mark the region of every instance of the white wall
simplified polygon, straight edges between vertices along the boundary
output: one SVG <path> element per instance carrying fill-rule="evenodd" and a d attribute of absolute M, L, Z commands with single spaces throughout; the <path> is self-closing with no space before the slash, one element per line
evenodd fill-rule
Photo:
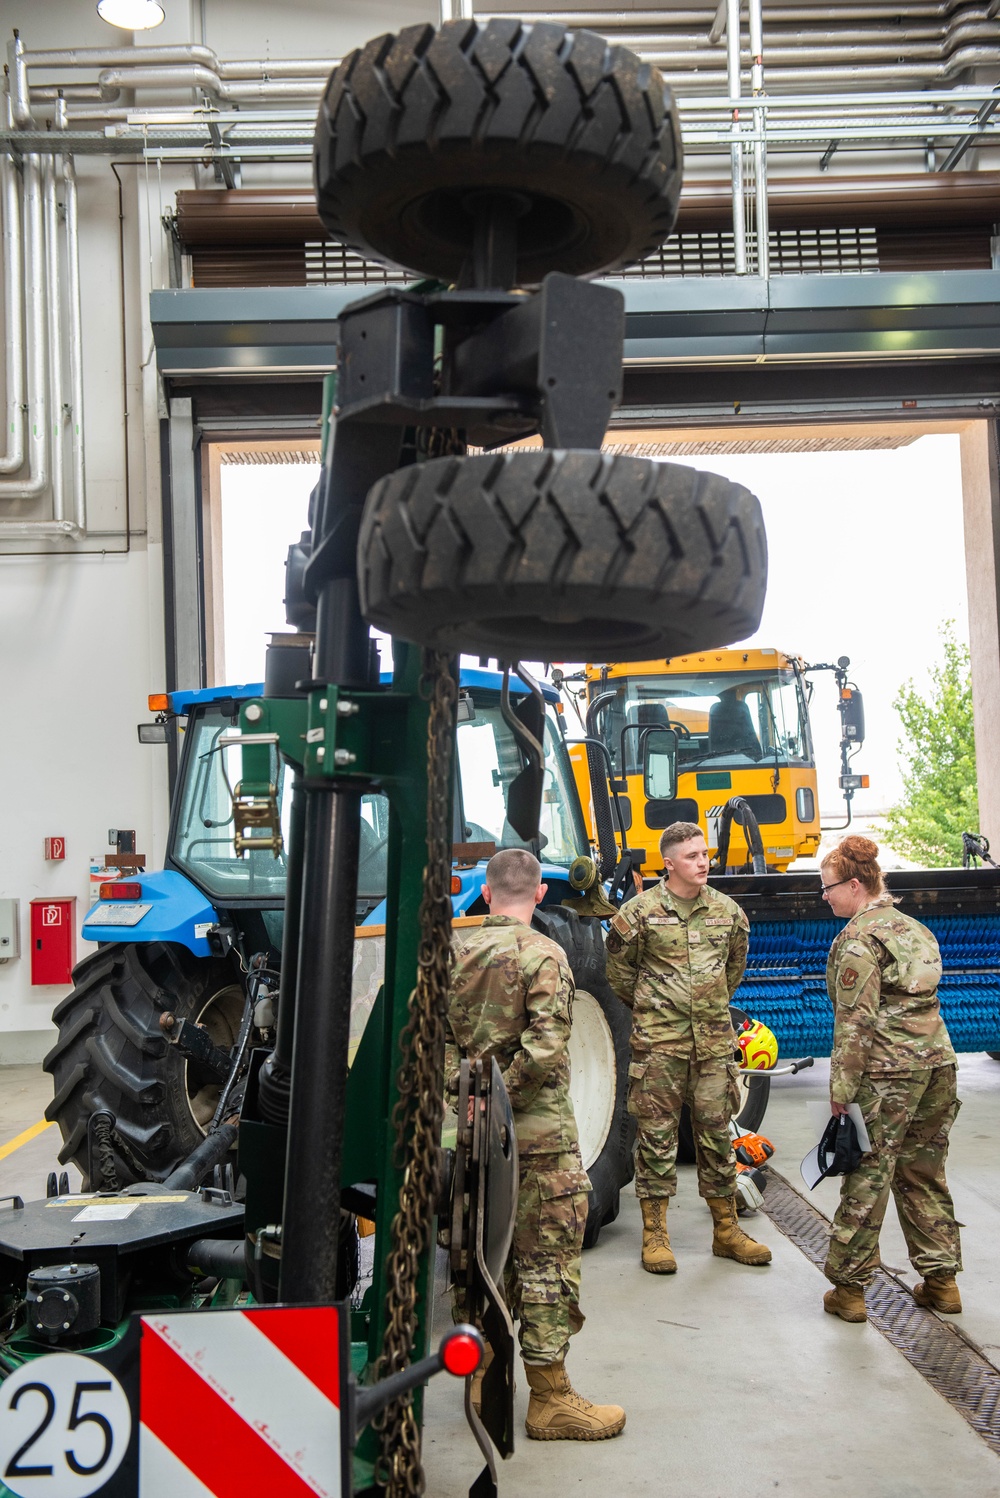
<path fill-rule="evenodd" d="M 160 528 L 159 418 L 162 406 L 147 315 L 149 290 L 169 284 L 161 218 L 179 188 L 212 183 L 211 175 L 189 167 L 124 166 L 126 364 L 123 372 L 118 190 L 108 157 L 78 157 L 85 391 L 84 424 L 89 537 L 82 547 L 61 555 L 25 556 L 26 546 L 0 540 L 0 698 L 5 712 L 0 754 L 3 855 L 0 864 L 0 896 L 20 901 L 21 957 L 0 965 L 0 1064 L 41 1058 L 52 1042 L 51 1010 L 69 988 L 30 986 L 29 901 L 35 896 L 77 896 L 77 930 L 89 903 L 89 855 L 105 852 L 109 827 L 136 828 L 137 846 L 155 867 L 163 857 L 167 821 L 166 750 L 138 745 L 135 724 L 148 719 L 146 696 L 165 687 Z M 438 7 L 418 0 L 306 0 L 278 7 L 269 0 L 207 0 L 206 41 L 227 56 L 340 55 L 373 34 L 431 17 Z M 0 31 L 4 44 L 17 26 L 28 49 L 126 45 L 131 38 L 99 20 L 94 0 L 0 0 Z M 200 4 L 168 0 L 166 22 L 147 38 L 152 42 L 201 41 Z M 129 412 L 131 538 L 125 536 L 125 405 Z M 0 503 L 0 517 L 43 518 L 47 504 Z M 43 859 L 43 839 L 51 834 L 66 837 L 67 861 L 53 864 Z M 307 180 L 307 168 L 298 166 L 284 175 L 296 184 Z M 78 960 L 94 948 L 77 939 Z"/>

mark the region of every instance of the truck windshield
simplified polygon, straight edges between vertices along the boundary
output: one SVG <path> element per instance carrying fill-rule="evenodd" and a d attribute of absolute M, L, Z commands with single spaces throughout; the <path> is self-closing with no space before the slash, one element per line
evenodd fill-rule
<path fill-rule="evenodd" d="M 641 770 L 640 727 L 648 724 L 674 728 L 678 735 L 678 774 L 706 765 L 716 768 L 747 768 L 759 764 L 810 764 L 813 758 L 803 691 L 793 670 L 762 673 L 740 672 L 684 676 L 671 674 L 640 676 L 611 681 L 607 686 L 617 688 L 617 695 L 604 714 L 601 731 L 620 774 L 622 730 L 631 724 L 625 736 L 625 774 L 636 774 Z"/>
<path fill-rule="evenodd" d="M 181 787 L 171 837 L 170 860 L 211 899 L 221 904 L 239 900 L 278 905 L 284 899 L 288 852 L 252 851 L 238 859 L 233 846 L 233 792 L 242 774 L 239 745 L 226 746 L 223 736 L 238 731 L 232 703 L 199 705 L 187 718 Z M 511 730 L 501 716 L 498 695 L 490 693 L 486 702 L 476 693 L 475 719 L 458 728 L 458 750 L 467 841 L 495 842 L 497 847 L 526 846 L 506 821 L 506 791 L 523 764 Z M 546 724 L 546 763 L 541 820 L 542 856 L 547 862 L 566 867 L 588 846 L 566 750 L 550 707 Z M 388 803 L 384 796 L 373 792 L 363 797 L 358 890 L 358 900 L 373 904 L 384 897 L 387 883 Z M 279 766 L 273 749 L 272 782 L 277 786 L 282 827 L 287 851 L 292 773 L 288 765 Z"/>
<path fill-rule="evenodd" d="M 465 838 L 472 842 L 494 842 L 498 848 L 530 846 L 518 836 L 506 818 L 506 799 L 509 787 L 524 765 L 513 732 L 502 716 L 498 700 L 492 702 L 475 695 L 475 719 L 458 725 L 458 753 Z M 567 868 L 588 847 L 567 752 L 550 706 L 546 714 L 545 742 L 546 760 L 540 824 L 542 861 Z"/>

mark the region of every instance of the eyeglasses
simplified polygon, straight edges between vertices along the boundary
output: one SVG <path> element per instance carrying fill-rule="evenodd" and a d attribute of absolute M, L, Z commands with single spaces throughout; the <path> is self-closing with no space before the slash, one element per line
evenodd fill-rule
<path fill-rule="evenodd" d="M 852 882 L 851 878 L 841 880 L 827 885 L 821 884 L 821 894 L 824 894 L 830 890 L 846 883 Z"/>

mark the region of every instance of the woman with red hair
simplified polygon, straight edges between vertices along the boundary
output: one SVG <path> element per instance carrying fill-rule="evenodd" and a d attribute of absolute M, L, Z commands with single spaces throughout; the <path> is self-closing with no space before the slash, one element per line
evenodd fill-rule
<path fill-rule="evenodd" d="M 842 1181 L 841 1200 L 834 1220 L 825 1273 L 835 1288 L 824 1295 L 824 1309 L 848 1322 L 866 1321 L 864 1292 L 880 1263 L 878 1239 L 891 1190 L 912 1265 L 923 1278 L 913 1291 L 918 1304 L 955 1315 L 963 1309 L 954 1276 L 962 1268 L 959 1234 L 945 1172 L 949 1132 L 957 1114 L 956 1057 L 940 1013 L 937 992 L 943 968 L 936 939 L 926 927 L 896 909 L 877 862 L 878 846 L 862 836 L 848 835 L 821 863 L 822 895 L 835 915 L 848 921 L 832 945 L 825 976 L 836 1019 L 831 1064 L 831 1112 L 843 1115 L 853 1101 L 860 1105 L 872 1148 Z"/>

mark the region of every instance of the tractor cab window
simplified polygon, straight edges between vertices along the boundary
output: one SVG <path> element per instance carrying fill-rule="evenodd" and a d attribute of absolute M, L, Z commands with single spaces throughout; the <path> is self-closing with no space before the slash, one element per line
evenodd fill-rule
<path fill-rule="evenodd" d="M 796 675 L 791 670 L 761 674 L 733 672 L 714 675 L 649 675 L 612 682 L 618 693 L 602 717 L 601 734 L 609 748 L 617 773 L 641 774 L 643 727 L 671 727 L 678 735 L 678 775 L 705 766 L 713 768 L 750 768 L 762 763 L 811 763 L 812 753 L 804 697 Z"/>
<path fill-rule="evenodd" d="M 212 703 L 192 711 L 187 720 L 180 792 L 170 840 L 170 860 L 212 900 L 224 905 L 228 901 L 282 902 L 285 894 L 291 799 L 292 770 L 286 763 L 279 766 L 276 750 L 272 749 L 271 779 L 277 790 L 284 846 L 277 858 L 269 849 L 250 850 L 240 859 L 234 851 L 233 796 L 243 771 L 239 745 L 226 745 L 223 738 L 238 731 L 238 717 Z M 370 794 L 363 797 L 358 889 L 359 900 L 377 903 L 385 895 L 388 804 L 384 795 Z"/>
<path fill-rule="evenodd" d="M 458 725 L 457 748 L 459 766 L 463 840 L 471 842 L 494 842 L 497 848 L 528 847 L 511 826 L 506 817 L 506 792 L 524 764 L 513 733 L 501 713 L 498 699 L 485 699 L 476 693 L 473 719 Z M 550 708 L 546 715 L 545 739 L 546 759 L 540 823 L 542 837 L 540 855 L 543 861 L 566 867 L 587 847 L 585 832 L 580 822 L 568 754 Z"/>

